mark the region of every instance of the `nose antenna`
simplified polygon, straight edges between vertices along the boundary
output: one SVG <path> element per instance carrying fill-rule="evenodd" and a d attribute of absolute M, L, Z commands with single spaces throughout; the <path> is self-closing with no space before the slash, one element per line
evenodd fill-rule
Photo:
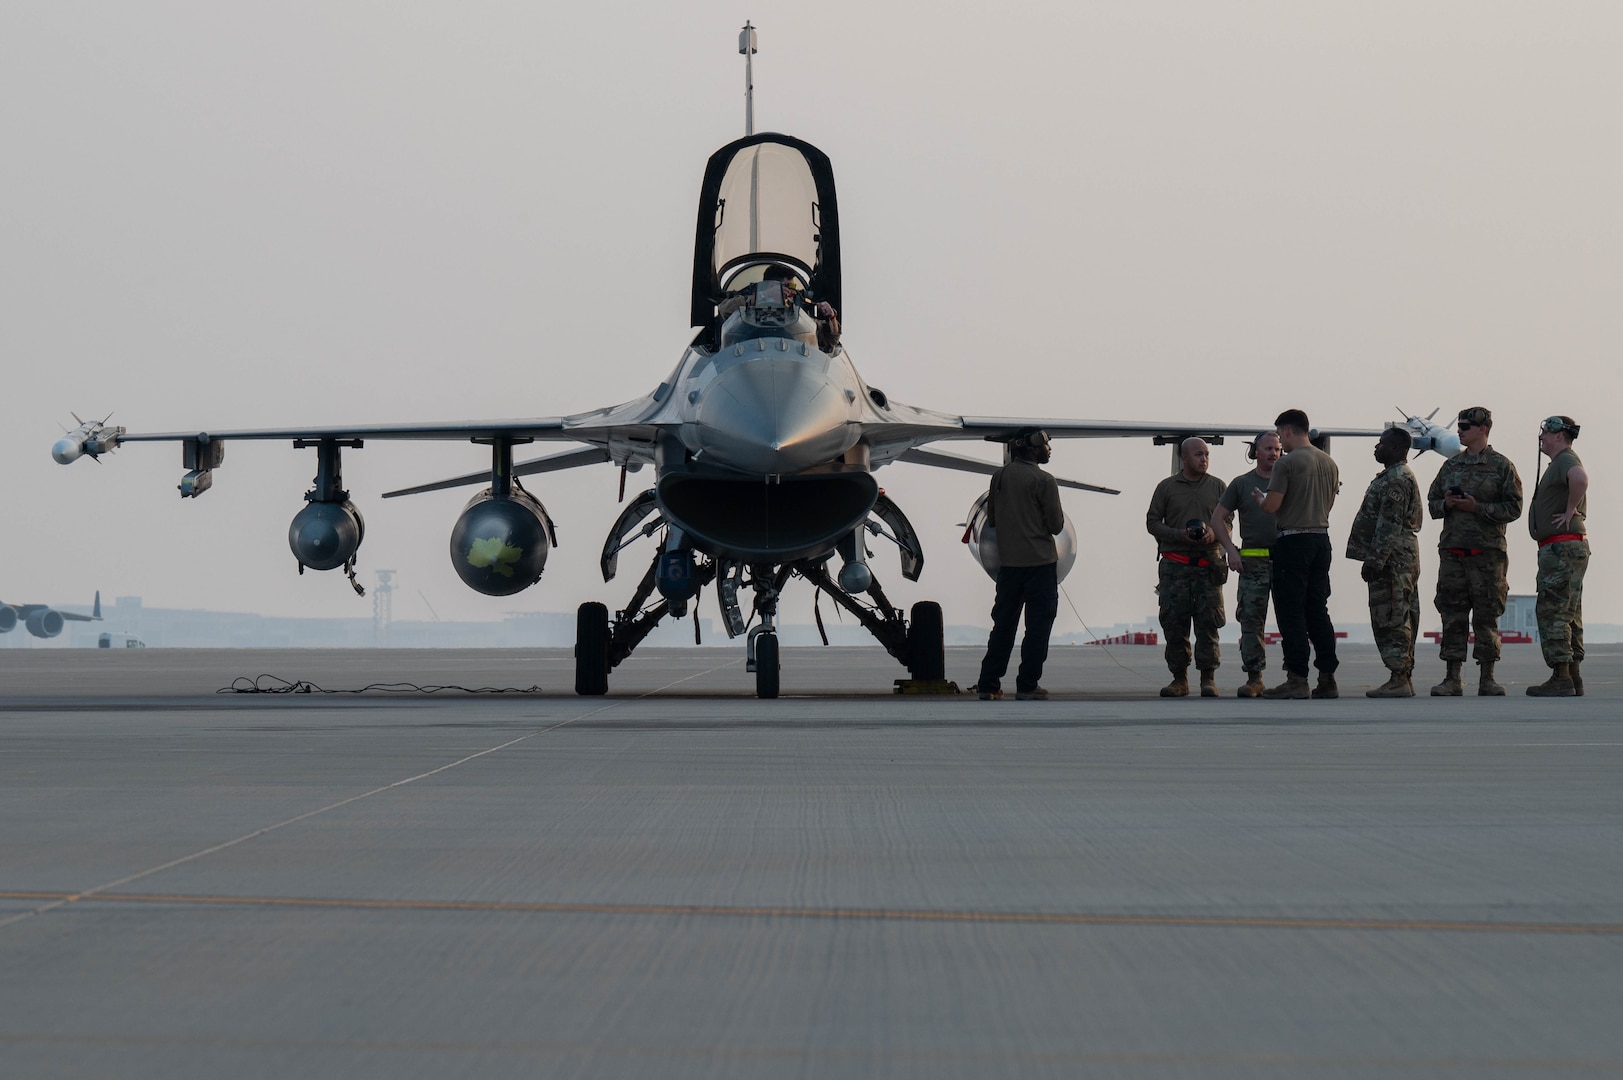
<path fill-rule="evenodd" d="M 757 51 L 757 32 L 748 19 L 740 34 L 738 52 L 746 57 L 746 86 L 745 90 L 746 136 L 754 135 L 752 57 Z"/>

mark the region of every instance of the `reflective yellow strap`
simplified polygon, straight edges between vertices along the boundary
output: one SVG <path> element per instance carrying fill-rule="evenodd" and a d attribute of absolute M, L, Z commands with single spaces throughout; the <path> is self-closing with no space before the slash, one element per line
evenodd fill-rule
<path fill-rule="evenodd" d="M 1242 557 L 1269 557 L 1270 553 L 1270 549 L 1266 548 L 1244 548 L 1239 550 Z"/>

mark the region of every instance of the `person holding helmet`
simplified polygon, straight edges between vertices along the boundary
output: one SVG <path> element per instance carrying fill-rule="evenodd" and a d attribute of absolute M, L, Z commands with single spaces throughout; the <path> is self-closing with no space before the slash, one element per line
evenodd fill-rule
<path fill-rule="evenodd" d="M 1589 558 L 1586 524 L 1588 475 L 1572 447 L 1580 428 L 1569 416 L 1551 416 L 1539 426 L 1539 451 L 1551 461 L 1536 485 L 1528 518 L 1529 532 L 1538 545 L 1536 616 L 1544 659 L 1553 671 L 1549 681 L 1526 688 L 1529 696 L 1583 696 L 1580 666 L 1584 653 L 1581 605 L 1583 582 Z"/>
<path fill-rule="evenodd" d="M 1429 516 L 1444 521 L 1438 542 L 1440 554 L 1435 604 L 1443 622 L 1439 651 L 1447 669 L 1444 680 L 1431 689 L 1432 696 L 1460 696 L 1463 692 L 1461 673 L 1470 634 L 1475 633 L 1474 655 L 1480 668 L 1478 696 L 1503 696 L 1506 690 L 1494 680 L 1494 668 L 1501 655 L 1498 622 L 1505 609 L 1508 595 L 1506 525 L 1520 517 L 1524 506 L 1521 482 L 1514 464 L 1488 444 L 1493 418 L 1488 408 L 1478 406 L 1461 410 L 1456 421 L 1462 450 L 1445 461 L 1428 489 Z"/>
<path fill-rule="evenodd" d="M 1173 679 L 1159 691 L 1162 697 L 1177 698 L 1189 696 L 1188 669 L 1192 658 L 1200 672 L 1199 692 L 1202 697 L 1216 697 L 1215 672 L 1220 662 L 1218 631 L 1225 623 L 1222 588 L 1229 570 L 1210 524 L 1227 485 L 1209 472 L 1210 449 L 1205 440 L 1193 436 L 1180 443 L 1180 471 L 1161 481 L 1153 492 L 1146 515 L 1146 530 L 1156 539 L 1158 548 L 1158 616 L 1165 640 L 1163 656 Z"/>
<path fill-rule="evenodd" d="M 1054 537 L 1065 529 L 1056 478 L 1039 467 L 1051 460 L 1051 445 L 1047 433 L 1039 429 L 1028 429 L 1006 444 L 1010 460 L 991 477 L 985 527 L 995 527 L 999 562 L 990 636 L 976 685 L 980 700 L 1002 699 L 1001 680 L 1007 670 L 1022 609 L 1025 613 L 1025 632 L 1021 644 L 1021 660 L 1016 677 L 1016 700 L 1046 700 L 1049 694 L 1039 683 L 1058 606 L 1057 547 Z"/>

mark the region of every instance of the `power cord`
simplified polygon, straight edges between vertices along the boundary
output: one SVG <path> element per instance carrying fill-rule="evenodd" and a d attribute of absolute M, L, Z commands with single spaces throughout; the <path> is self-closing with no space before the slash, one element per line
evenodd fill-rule
<path fill-rule="evenodd" d="M 534 694 L 544 692 L 538 684 L 527 688 L 501 688 L 489 687 L 471 688 L 458 685 L 421 685 L 403 682 L 389 683 L 374 683 L 358 689 L 326 689 L 305 680 L 290 680 L 271 674 L 262 674 L 253 678 L 239 676 L 228 686 L 216 690 L 217 694 L 359 694 L 374 692 L 398 694 L 409 693 L 434 694 L 444 690 L 474 695 L 487 694 Z"/>
<path fill-rule="evenodd" d="M 1110 652 L 1107 646 L 1101 644 L 1095 647 L 1100 648 L 1119 668 L 1152 685 L 1155 682 L 1140 672 L 1126 666 Z M 1086 632 L 1098 641 L 1099 635 L 1091 629 L 1081 616 L 1065 587 L 1061 584 L 1060 589 L 1071 609 Z"/>

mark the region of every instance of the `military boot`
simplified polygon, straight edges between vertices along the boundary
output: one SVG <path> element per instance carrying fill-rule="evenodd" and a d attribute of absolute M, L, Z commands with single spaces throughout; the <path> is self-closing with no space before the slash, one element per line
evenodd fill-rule
<path fill-rule="evenodd" d="M 1578 695 L 1571 673 L 1572 664 L 1559 663 L 1554 665 L 1551 677 L 1545 683 L 1527 686 L 1526 692 L 1528 696 L 1543 697 L 1569 697 Z"/>
<path fill-rule="evenodd" d="M 1390 674 L 1388 681 L 1380 686 L 1366 691 L 1366 697 L 1375 698 L 1404 698 L 1416 696 L 1411 679 L 1411 673 L 1407 671 L 1395 671 Z"/>
<path fill-rule="evenodd" d="M 1495 661 L 1479 661 L 1480 672 L 1478 696 L 1504 696 L 1506 692 L 1503 686 L 1496 682 L 1493 676 Z"/>
<path fill-rule="evenodd" d="M 1462 696 L 1463 690 L 1461 679 L 1461 672 L 1464 661 L 1447 661 L 1447 674 L 1442 682 L 1431 688 L 1431 696 Z"/>
<path fill-rule="evenodd" d="M 1260 697 L 1266 689 L 1261 672 L 1248 672 L 1247 682 L 1237 690 L 1237 697 L 1252 698 Z"/>
<path fill-rule="evenodd" d="M 1215 671 L 1211 669 L 1200 669 L 1199 691 L 1201 697 L 1218 697 L 1219 693 L 1215 684 Z"/>
<path fill-rule="evenodd" d="M 1339 689 L 1333 673 L 1320 671 L 1317 684 L 1311 692 L 1311 697 L 1315 699 L 1334 699 L 1339 698 Z"/>
<path fill-rule="evenodd" d="M 1172 681 L 1160 690 L 1160 696 L 1170 698 L 1180 698 L 1188 696 L 1189 688 L 1186 668 L 1172 671 Z"/>
<path fill-rule="evenodd" d="M 1574 687 L 1575 696 L 1584 696 L 1584 685 L 1581 677 L 1580 668 L 1580 661 L 1575 660 L 1569 664 L 1570 673 L 1570 677 Z"/>
<path fill-rule="evenodd" d="M 1311 693 L 1306 676 L 1287 672 L 1285 681 L 1279 685 L 1264 691 L 1261 696 L 1270 699 L 1308 699 Z"/>

